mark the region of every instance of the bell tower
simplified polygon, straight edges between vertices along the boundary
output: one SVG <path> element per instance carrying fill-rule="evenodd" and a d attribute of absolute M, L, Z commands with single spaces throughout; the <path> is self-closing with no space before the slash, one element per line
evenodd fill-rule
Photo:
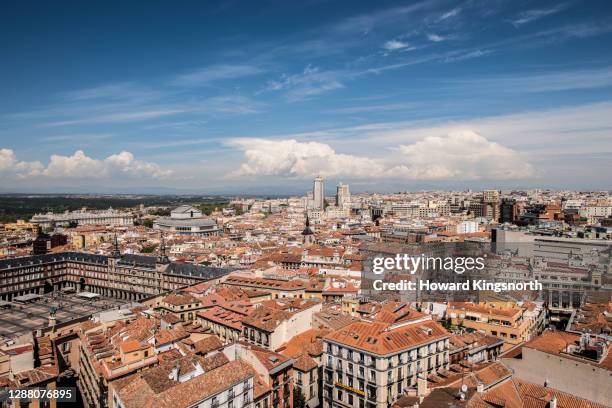
<path fill-rule="evenodd" d="M 314 242 L 314 234 L 310 227 L 310 224 L 308 215 L 306 215 L 305 227 L 302 233 L 303 239 L 303 246 L 306 247 L 312 246 Z"/>

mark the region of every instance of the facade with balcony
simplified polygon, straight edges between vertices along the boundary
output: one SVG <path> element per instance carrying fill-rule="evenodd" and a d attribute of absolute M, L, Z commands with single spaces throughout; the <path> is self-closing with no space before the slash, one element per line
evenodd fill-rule
<path fill-rule="evenodd" d="M 427 316 L 418 321 L 390 324 L 375 322 L 359 322 L 351 324 L 324 337 L 323 376 L 323 407 L 383 408 L 394 402 L 407 389 L 416 387 L 418 375 L 425 377 L 449 368 L 449 333 L 441 326 L 433 321 Z"/>

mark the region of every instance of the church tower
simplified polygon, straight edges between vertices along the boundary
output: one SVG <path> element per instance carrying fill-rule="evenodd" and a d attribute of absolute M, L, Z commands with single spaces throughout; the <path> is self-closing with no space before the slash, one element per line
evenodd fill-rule
<path fill-rule="evenodd" d="M 310 227 L 310 224 L 308 215 L 307 215 L 304 229 L 302 233 L 303 237 L 303 246 L 307 247 L 312 245 L 314 242 L 314 234 Z"/>
<path fill-rule="evenodd" d="M 113 244 L 113 248 L 111 252 L 111 257 L 114 258 L 120 258 L 121 256 L 121 254 L 119 248 L 118 241 L 116 233 L 114 235 Z"/>
<path fill-rule="evenodd" d="M 157 257 L 156 263 L 161 264 L 168 264 L 169 260 L 166 254 L 165 250 L 166 250 L 164 238 L 163 233 L 160 232 L 160 244 L 158 258 Z"/>

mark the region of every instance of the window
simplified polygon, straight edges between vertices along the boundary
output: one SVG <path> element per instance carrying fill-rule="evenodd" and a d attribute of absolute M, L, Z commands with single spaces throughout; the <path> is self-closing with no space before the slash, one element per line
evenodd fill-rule
<path fill-rule="evenodd" d="M 340 401 L 344 400 L 343 399 L 343 394 L 341 390 L 338 390 L 337 393 L 337 399 Z"/>
<path fill-rule="evenodd" d="M 349 405 L 351 405 L 352 407 L 353 403 L 353 396 L 352 394 L 348 394 L 348 401 Z"/>

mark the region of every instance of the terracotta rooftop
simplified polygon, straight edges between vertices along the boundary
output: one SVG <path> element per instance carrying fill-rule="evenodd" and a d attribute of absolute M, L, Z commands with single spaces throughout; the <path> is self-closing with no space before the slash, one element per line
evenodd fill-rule
<path fill-rule="evenodd" d="M 407 324 L 396 328 L 388 324 L 376 322 L 361 322 L 353 323 L 341 329 L 326 335 L 325 339 L 359 349 L 382 355 L 396 352 L 446 338 L 450 335 L 442 326 L 435 322 L 431 321 L 425 321 L 411 324 Z"/>
<path fill-rule="evenodd" d="M 249 365 L 239 360 L 235 360 L 209 371 L 183 383 L 179 383 L 168 378 L 168 366 L 158 370 L 152 369 L 128 378 L 118 381 L 117 385 L 118 391 L 126 408 L 186 408 L 215 395 L 231 386 L 254 376 L 254 371 Z"/>

